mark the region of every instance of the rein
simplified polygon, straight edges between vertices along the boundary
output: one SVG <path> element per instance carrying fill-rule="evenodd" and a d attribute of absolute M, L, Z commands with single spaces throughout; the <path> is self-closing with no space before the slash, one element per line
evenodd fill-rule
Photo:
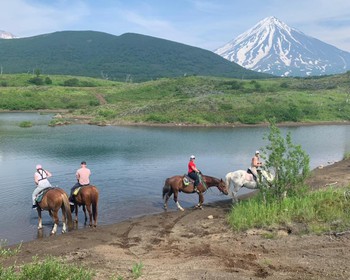
<path fill-rule="evenodd" d="M 204 186 L 205 192 L 206 192 L 208 188 L 206 183 L 204 179 L 203 181 L 203 178 L 201 174 L 200 173 L 198 174 L 201 184 L 202 182 L 203 188 Z"/>

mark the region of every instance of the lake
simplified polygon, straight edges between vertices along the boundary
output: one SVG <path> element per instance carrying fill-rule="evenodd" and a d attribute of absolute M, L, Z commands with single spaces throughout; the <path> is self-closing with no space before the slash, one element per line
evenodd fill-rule
<path fill-rule="evenodd" d="M 204 174 L 224 179 L 226 173 L 239 169 L 246 169 L 255 151 L 265 146 L 266 142 L 263 138 L 270 130 L 262 127 L 238 128 L 138 127 L 74 125 L 51 127 L 47 125 L 52 116 L 35 113 L 0 113 L 0 168 L 1 172 L 0 189 L 1 201 L 0 239 L 6 239 L 9 245 L 38 238 L 37 225 L 37 212 L 31 209 L 31 195 L 35 186 L 33 178 L 36 164 L 41 164 L 54 175 L 49 182 L 68 192 L 75 182 L 75 172 L 80 166 L 80 161 L 85 160 L 92 173 L 91 182 L 100 189 L 99 215 L 98 224 L 103 225 L 115 223 L 137 216 L 162 212 L 163 201 L 161 195 L 163 184 L 167 177 L 186 173 L 189 156 L 195 154 L 197 166 Z M 317 126 L 287 127 L 281 129 L 282 133 L 291 132 L 293 143 L 298 144 L 310 155 L 312 168 L 342 159 L 345 153 L 350 152 L 350 125 L 321 125 Z M 198 195 L 181 194 L 179 198 L 182 206 L 188 208 L 197 203 Z M 212 188 L 205 195 L 205 203 L 228 198 Z M 51 219 L 46 211 L 43 212 L 44 236 L 48 236 L 52 225 Z M 19 128 L 19 122 L 30 121 L 34 124 L 32 128 Z M 172 199 L 169 203 L 169 211 L 176 211 L 176 207 Z M 80 221 L 84 220 L 80 210 Z M 81 221 L 79 227 L 83 227 Z"/>

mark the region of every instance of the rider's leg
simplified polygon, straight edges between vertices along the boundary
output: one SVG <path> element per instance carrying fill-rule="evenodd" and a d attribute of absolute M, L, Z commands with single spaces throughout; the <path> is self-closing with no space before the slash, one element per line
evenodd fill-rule
<path fill-rule="evenodd" d="M 79 182 L 77 182 L 71 189 L 69 199 L 70 203 L 73 203 L 74 202 L 74 198 L 73 194 L 76 188 L 80 186 Z"/>

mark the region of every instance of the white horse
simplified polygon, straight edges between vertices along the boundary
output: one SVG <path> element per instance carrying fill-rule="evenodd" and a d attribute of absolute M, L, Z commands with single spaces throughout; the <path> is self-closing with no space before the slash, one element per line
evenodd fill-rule
<path fill-rule="evenodd" d="M 257 182 L 254 178 L 252 174 L 244 170 L 238 170 L 233 172 L 229 172 L 226 176 L 226 185 L 227 185 L 229 189 L 229 193 L 232 197 L 232 201 L 233 203 L 238 202 L 237 192 L 243 187 L 245 187 L 249 189 L 258 189 L 260 185 L 266 183 L 270 183 L 273 181 L 274 177 L 271 173 L 266 171 L 267 170 L 261 170 L 261 182 Z"/>

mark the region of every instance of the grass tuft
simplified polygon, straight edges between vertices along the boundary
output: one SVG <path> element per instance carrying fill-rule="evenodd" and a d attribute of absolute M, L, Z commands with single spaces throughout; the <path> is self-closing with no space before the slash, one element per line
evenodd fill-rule
<path fill-rule="evenodd" d="M 296 224 L 300 224 L 304 225 L 304 232 L 312 232 L 318 234 L 329 232 L 339 232 L 350 228 L 350 199 L 344 194 L 344 189 L 337 189 L 329 188 L 324 190 L 320 190 L 308 193 L 301 196 L 288 197 L 281 201 L 277 201 L 266 204 L 262 202 L 259 196 L 241 202 L 233 207 L 229 215 L 228 220 L 230 224 L 235 231 L 243 231 L 252 228 L 266 228 L 266 229 L 279 227 L 285 225 Z M 347 187 L 345 194 L 350 191 Z"/>

